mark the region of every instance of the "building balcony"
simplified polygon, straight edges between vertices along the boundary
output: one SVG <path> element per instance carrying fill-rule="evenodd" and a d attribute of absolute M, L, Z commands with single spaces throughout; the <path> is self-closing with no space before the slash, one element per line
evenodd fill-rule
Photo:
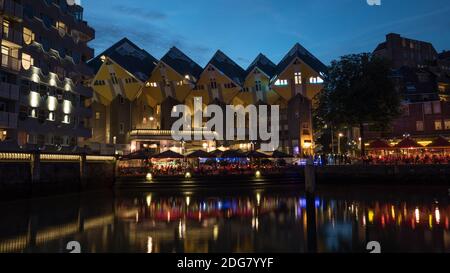
<path fill-rule="evenodd" d="M 0 14 L 2 14 L 7 17 L 22 20 L 23 18 L 23 6 L 19 3 L 15 1 L 11 0 L 0 0 Z"/>
<path fill-rule="evenodd" d="M 6 41 L 7 45 L 8 43 L 10 47 L 22 47 L 23 41 L 23 34 L 20 32 L 12 28 L 9 28 L 5 30 L 4 28 L 0 28 L 0 36 L 2 40 Z"/>
<path fill-rule="evenodd" d="M 21 62 L 18 58 L 10 56 L 11 55 L 1 54 L 1 67 L 5 69 L 9 70 L 16 73 L 20 72 L 21 68 Z"/>
<path fill-rule="evenodd" d="M 6 112 L 0 112 L 0 127 L 5 128 L 14 129 L 18 128 L 17 127 L 18 114 L 14 113 Z"/>
<path fill-rule="evenodd" d="M 19 99 L 19 93 L 20 93 L 18 85 L 4 82 L 1 82 L 0 85 L 0 98 L 6 99 L 9 100 L 18 101 Z"/>

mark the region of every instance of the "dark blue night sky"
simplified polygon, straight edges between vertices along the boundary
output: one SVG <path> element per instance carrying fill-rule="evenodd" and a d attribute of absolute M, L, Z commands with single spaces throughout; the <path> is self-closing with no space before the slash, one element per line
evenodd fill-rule
<path fill-rule="evenodd" d="M 299 42 L 326 64 L 344 54 L 373 51 L 379 42 L 384 41 L 386 33 L 395 32 L 407 37 L 432 42 L 439 52 L 445 49 L 450 49 L 450 4 L 448 0 L 381 0 L 381 6 L 369 6 L 365 0 L 183 0 L 84 0 L 85 18 L 96 30 L 96 39 L 91 44 L 96 50 L 96 54 L 126 36 L 158 59 L 172 46 L 177 46 L 203 66 L 217 49 L 221 49 L 244 68 L 254 59 L 259 52 L 264 53 L 275 62 L 279 61 L 295 43 Z"/>

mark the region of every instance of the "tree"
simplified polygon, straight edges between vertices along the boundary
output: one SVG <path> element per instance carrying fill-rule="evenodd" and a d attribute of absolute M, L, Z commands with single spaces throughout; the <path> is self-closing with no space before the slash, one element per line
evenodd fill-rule
<path fill-rule="evenodd" d="M 362 140 L 361 154 L 365 156 L 364 133 L 364 125 L 369 124 L 383 130 L 388 128 L 393 120 L 401 114 L 400 110 L 401 96 L 396 90 L 393 83 L 390 78 L 391 71 L 389 62 L 385 60 L 367 53 L 362 53 L 343 56 L 338 60 L 333 61 L 325 78 L 323 91 L 317 95 L 317 107 L 315 111 L 316 125 L 325 128 L 330 125 L 332 128 L 355 127 L 359 127 Z"/>

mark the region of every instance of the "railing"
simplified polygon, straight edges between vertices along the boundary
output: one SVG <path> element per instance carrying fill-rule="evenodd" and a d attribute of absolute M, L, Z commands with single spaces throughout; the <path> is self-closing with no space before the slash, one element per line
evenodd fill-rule
<path fill-rule="evenodd" d="M 0 112 L 0 126 L 8 128 L 17 128 L 17 123 L 18 115 L 15 113 L 4 112 Z"/>
<path fill-rule="evenodd" d="M 10 55 L 2 54 L 1 57 L 1 66 L 4 68 L 6 68 L 16 72 L 19 72 L 21 63 L 19 59 Z"/>
<path fill-rule="evenodd" d="M 1 38 L 8 41 L 20 46 L 22 46 L 23 42 L 23 34 L 20 32 L 12 28 L 5 29 L 1 27 L 0 28 Z"/>
<path fill-rule="evenodd" d="M 0 85 L 0 98 L 2 98 L 15 101 L 19 100 L 19 87 L 18 85 L 4 82 L 1 82 Z"/>
<path fill-rule="evenodd" d="M 19 18 L 23 18 L 23 6 L 20 4 L 14 1 L 10 0 L 0 0 L 0 13 L 1 13 L 15 17 Z"/>

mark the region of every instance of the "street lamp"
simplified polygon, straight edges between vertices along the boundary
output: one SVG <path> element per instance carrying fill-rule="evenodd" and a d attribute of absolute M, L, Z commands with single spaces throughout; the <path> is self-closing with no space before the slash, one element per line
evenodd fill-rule
<path fill-rule="evenodd" d="M 341 152 L 341 139 L 343 136 L 342 132 L 341 134 L 340 132 L 338 135 L 338 153 L 340 156 Z"/>

